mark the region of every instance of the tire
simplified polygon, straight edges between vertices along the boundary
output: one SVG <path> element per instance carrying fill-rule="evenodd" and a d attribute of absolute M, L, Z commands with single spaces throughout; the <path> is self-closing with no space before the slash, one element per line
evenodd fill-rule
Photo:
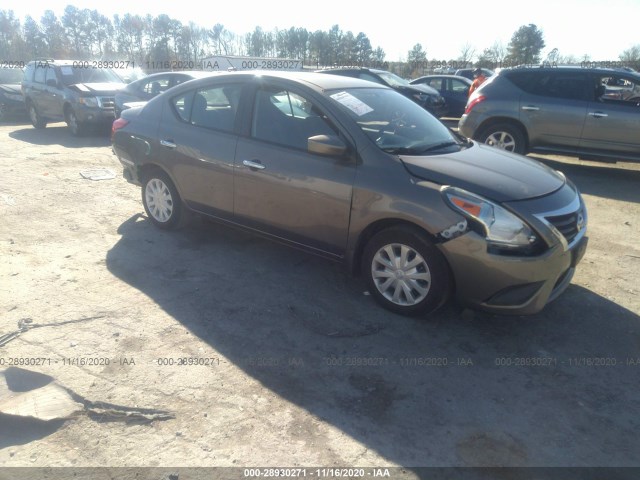
<path fill-rule="evenodd" d="M 147 174 L 143 183 L 141 192 L 143 205 L 148 216 L 155 226 L 164 229 L 176 229 L 182 226 L 182 220 L 186 218 L 185 209 L 175 186 L 167 174 L 160 170 L 155 170 Z"/>
<path fill-rule="evenodd" d="M 508 151 L 524 155 L 526 153 L 525 136 L 519 128 L 509 124 L 503 123 L 489 126 L 482 131 L 478 136 L 477 140 L 483 143 Z"/>
<path fill-rule="evenodd" d="M 445 258 L 429 240 L 415 229 L 407 227 L 394 227 L 377 233 L 368 242 L 363 253 L 362 268 L 369 290 L 379 304 L 392 312 L 411 316 L 430 313 L 442 306 L 449 298 L 452 288 L 451 274 Z"/>
<path fill-rule="evenodd" d="M 44 129 L 48 123 L 38 114 L 37 110 L 32 102 L 29 102 L 28 107 L 28 111 L 29 117 L 34 128 L 39 129 Z"/>
<path fill-rule="evenodd" d="M 69 109 L 66 116 L 68 128 L 73 135 L 78 137 L 84 135 L 86 129 L 84 124 L 82 124 L 79 122 L 75 113 L 72 109 Z"/>

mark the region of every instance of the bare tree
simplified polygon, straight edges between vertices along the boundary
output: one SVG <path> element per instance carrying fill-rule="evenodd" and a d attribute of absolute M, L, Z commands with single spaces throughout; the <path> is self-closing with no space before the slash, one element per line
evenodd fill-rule
<path fill-rule="evenodd" d="M 472 63 L 474 57 L 476 53 L 474 48 L 470 43 L 466 43 L 460 48 L 460 53 L 457 60 L 463 67 L 460 68 L 465 68 L 468 64 Z"/>

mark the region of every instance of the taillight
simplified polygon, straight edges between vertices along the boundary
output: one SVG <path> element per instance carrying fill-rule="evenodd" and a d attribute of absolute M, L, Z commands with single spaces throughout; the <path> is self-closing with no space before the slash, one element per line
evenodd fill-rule
<path fill-rule="evenodd" d="M 111 140 L 112 142 L 116 131 L 122 128 L 128 124 L 129 122 L 121 117 L 117 119 L 112 123 L 111 136 Z"/>
<path fill-rule="evenodd" d="M 486 99 L 487 98 L 483 95 L 479 95 L 474 98 L 470 99 L 465 108 L 464 114 L 468 114 L 474 107 Z"/>

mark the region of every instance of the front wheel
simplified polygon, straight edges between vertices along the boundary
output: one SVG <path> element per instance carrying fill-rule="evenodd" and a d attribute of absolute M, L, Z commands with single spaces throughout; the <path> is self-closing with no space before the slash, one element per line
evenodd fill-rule
<path fill-rule="evenodd" d="M 380 232 L 373 236 L 366 246 L 363 256 L 363 271 L 370 291 L 376 300 L 385 308 L 403 315 L 415 315 L 433 312 L 446 302 L 451 292 L 451 276 L 445 258 L 425 236 L 414 229 L 406 227 L 394 227 Z"/>
<path fill-rule="evenodd" d="M 69 129 L 74 136 L 82 136 L 85 132 L 85 125 L 79 122 L 77 116 L 74 111 L 70 109 L 67 114 L 67 122 Z"/>
<path fill-rule="evenodd" d="M 147 175 L 142 187 L 142 199 L 145 210 L 147 214 L 154 224 L 160 228 L 167 229 L 174 229 L 180 226 L 183 215 L 184 208 L 181 200 L 176 188 L 171 180 L 164 172 L 157 170 Z"/>
<path fill-rule="evenodd" d="M 515 153 L 522 154 L 526 154 L 525 138 L 520 129 L 508 124 L 495 124 L 497 125 L 492 125 L 483 130 L 478 137 L 479 141 L 491 146 Z"/>

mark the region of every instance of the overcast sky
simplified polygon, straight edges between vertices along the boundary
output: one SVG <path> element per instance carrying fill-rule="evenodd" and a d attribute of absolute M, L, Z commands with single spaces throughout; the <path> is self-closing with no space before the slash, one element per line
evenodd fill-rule
<path fill-rule="evenodd" d="M 374 47 L 384 48 L 387 61 L 405 60 L 408 52 L 417 42 L 426 50 L 428 59 L 455 60 L 466 43 L 472 45 L 478 54 L 497 41 L 507 45 L 513 33 L 522 25 L 535 24 L 543 31 L 546 46 L 544 54 L 556 47 L 561 55 L 588 56 L 594 61 L 618 61 L 618 54 L 636 44 L 640 44 L 640 0 L 538 0 L 530 2 L 531 8 L 527 8 L 525 3 L 512 0 L 460 0 L 448 3 L 423 2 L 385 2 L 330 0 L 307 2 L 303 0 L 239 1 L 224 0 L 204 1 L 189 0 L 175 1 L 133 2 L 129 0 L 110 0 L 105 2 L 94 0 L 49 0 L 45 2 L 24 0 L 0 7 L 6 10 L 11 9 L 22 21 L 27 14 L 39 21 L 44 11 L 49 8 L 60 18 L 66 5 L 71 4 L 79 8 L 95 9 L 107 16 L 127 13 L 156 16 L 164 13 L 185 23 L 192 21 L 197 25 L 210 28 L 217 23 L 223 24 L 227 30 L 240 35 L 253 31 L 257 25 L 268 31 L 300 27 L 312 31 L 329 29 L 337 23 L 343 31 L 366 34 Z M 447 10 L 440 10 L 435 5 L 447 5 Z"/>

